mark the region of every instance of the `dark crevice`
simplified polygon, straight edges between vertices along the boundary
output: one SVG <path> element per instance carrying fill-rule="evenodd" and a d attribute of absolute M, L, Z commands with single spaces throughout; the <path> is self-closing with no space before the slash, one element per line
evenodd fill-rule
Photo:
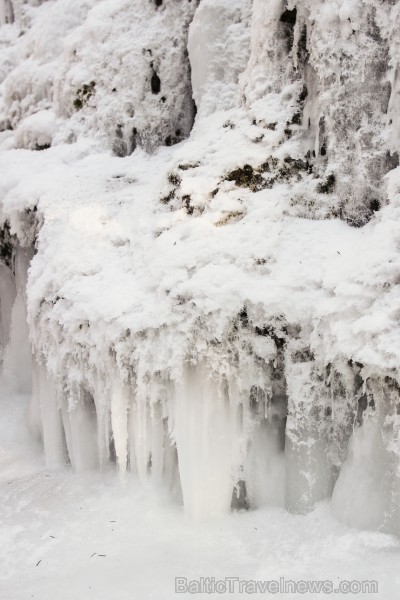
<path fill-rule="evenodd" d="M 120 157 L 124 157 L 129 155 L 133 153 L 137 146 L 139 137 L 136 127 L 133 127 L 129 134 L 129 129 L 125 134 L 124 129 L 122 124 L 118 124 L 115 131 L 115 139 L 112 150 L 114 155 Z"/>
<path fill-rule="evenodd" d="M 239 480 L 237 484 L 233 490 L 231 504 L 231 510 L 249 510 L 250 506 L 247 495 L 246 485 L 245 481 Z"/>
<path fill-rule="evenodd" d="M 304 69 L 309 60 L 309 52 L 307 46 L 307 27 L 305 24 L 302 28 L 300 36 L 298 43 L 297 52 L 298 65 L 303 69 Z"/>
<path fill-rule="evenodd" d="M 319 121 L 319 126 L 318 124 L 319 130 L 320 148 L 320 152 L 321 156 L 326 156 L 327 141 L 326 136 L 326 127 L 325 118 L 326 117 L 322 116 Z M 322 151 L 325 150 L 325 152 Z"/>
<path fill-rule="evenodd" d="M 400 163 L 399 157 L 399 153 L 397 152 L 391 153 L 387 150 L 385 158 L 385 162 L 386 172 L 388 172 L 398 167 Z"/>
<path fill-rule="evenodd" d="M 133 153 L 137 146 L 137 137 L 138 133 L 136 128 L 134 127 L 131 134 L 130 141 L 131 148 L 130 149 L 130 153 Z"/>
<path fill-rule="evenodd" d="M 116 451 L 115 446 L 114 438 L 111 438 L 109 442 L 109 459 L 112 463 L 116 463 L 117 461 Z"/>
<path fill-rule="evenodd" d="M 291 10 L 285 10 L 280 18 L 281 30 L 282 36 L 284 40 L 287 53 L 289 53 L 293 47 L 294 37 L 294 28 L 296 23 L 297 17 L 297 9 L 295 8 Z"/>
<path fill-rule="evenodd" d="M 293 29 L 296 23 L 297 17 L 297 9 L 295 8 L 291 10 L 285 10 L 282 14 L 279 20 L 283 23 L 289 24 L 292 28 Z"/>
<path fill-rule="evenodd" d="M 160 93 L 161 89 L 161 81 L 159 77 L 155 71 L 154 71 L 152 76 L 151 79 L 151 87 L 152 93 L 156 95 Z"/>
<path fill-rule="evenodd" d="M 379 200 L 375 199 L 374 199 L 370 201 L 369 207 L 372 212 L 376 212 L 379 211 L 380 207 L 381 207 L 380 202 Z"/>
<path fill-rule="evenodd" d="M 388 112 L 389 105 L 392 92 L 392 87 L 391 83 L 388 81 L 382 84 L 382 112 L 385 114 L 389 113 Z"/>
<path fill-rule="evenodd" d="M 8 222 L 5 222 L 0 228 L 0 263 L 7 265 L 14 272 L 15 250 L 17 245 L 17 241 L 16 236 L 11 234 L 10 230 L 10 226 Z"/>

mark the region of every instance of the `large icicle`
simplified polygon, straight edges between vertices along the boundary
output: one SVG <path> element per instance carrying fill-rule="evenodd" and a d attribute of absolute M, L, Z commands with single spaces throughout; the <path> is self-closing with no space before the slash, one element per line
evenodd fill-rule
<path fill-rule="evenodd" d="M 234 482 L 233 478 L 231 426 L 229 400 L 220 383 L 212 379 L 203 363 L 195 367 L 186 366 L 183 381 L 178 387 L 176 396 L 175 423 L 174 435 L 177 443 L 179 466 L 185 510 L 190 517 L 199 518 L 229 512 Z"/>
<path fill-rule="evenodd" d="M 128 451 L 128 416 L 129 390 L 128 386 L 123 384 L 118 374 L 115 374 L 112 380 L 111 399 L 111 420 L 115 452 L 121 480 L 124 481 L 127 467 Z"/>
<path fill-rule="evenodd" d="M 43 441 L 46 463 L 47 467 L 56 469 L 62 467 L 66 464 L 67 453 L 61 412 L 58 401 L 57 386 L 49 374 L 44 366 L 38 364 L 35 360 L 33 363 L 33 399 L 32 403 L 33 407 L 39 406 L 40 410 L 41 429 Z"/>
<path fill-rule="evenodd" d="M 348 456 L 340 474 L 333 493 L 332 504 L 334 514 L 349 525 L 371 529 L 380 529 L 400 534 L 400 513 L 399 509 L 400 491 L 400 477 L 399 426 L 400 399 L 399 386 L 393 379 L 387 378 L 367 379 L 365 386 L 365 393 L 360 404 L 359 418 L 362 422 L 355 430 L 351 439 Z"/>
<path fill-rule="evenodd" d="M 65 433 L 68 452 L 71 463 L 75 471 L 79 472 L 96 468 L 99 463 L 98 459 L 97 440 L 97 421 L 94 401 L 91 395 L 84 390 L 67 390 L 62 405 L 62 417 Z"/>
<path fill-rule="evenodd" d="M 329 459 L 329 446 L 326 409 L 329 405 L 329 396 L 323 381 L 319 380 L 316 366 L 314 361 L 307 358 L 307 352 L 304 357 L 300 354 L 295 360 L 288 358 L 286 371 L 288 395 L 288 413 L 286 431 L 286 507 L 290 512 L 299 513 L 305 513 L 311 510 L 317 502 L 331 495 L 334 483 L 333 467 Z"/>
<path fill-rule="evenodd" d="M 130 405 L 129 422 L 130 469 L 137 473 L 142 484 L 156 486 L 164 484 L 176 490 L 176 453 L 170 435 L 167 423 L 168 419 L 168 403 L 171 385 L 169 381 L 164 381 L 158 376 L 151 377 L 147 374 L 143 379 L 137 382 Z"/>
<path fill-rule="evenodd" d="M 244 474 L 247 494 L 252 506 L 257 507 L 271 505 L 284 506 L 285 481 L 284 434 L 284 419 L 285 415 L 282 411 L 282 405 L 279 401 L 275 404 L 267 399 L 263 390 L 256 388 L 251 396 L 252 419 L 253 423 L 247 435 L 248 439 L 248 453 L 245 461 Z"/>
<path fill-rule="evenodd" d="M 10 268 L 5 265 L 0 263 L 0 361 L 4 350 L 8 344 L 11 325 L 12 311 L 16 296 L 16 289 L 15 278 Z"/>
<path fill-rule="evenodd" d="M 29 393 L 32 388 L 32 368 L 31 347 L 29 339 L 29 331 L 27 323 L 27 310 L 26 289 L 28 268 L 32 255 L 32 250 L 18 247 L 16 253 L 15 270 L 16 297 L 13 305 L 8 344 L 4 353 L 3 368 L 3 376 L 5 384 L 9 386 L 13 389 L 25 393 Z M 10 293 L 13 294 L 13 288 Z"/>
<path fill-rule="evenodd" d="M 104 470 L 110 459 L 111 422 L 109 400 L 109 391 L 108 382 L 100 374 L 96 374 L 93 386 L 93 396 L 95 405 L 97 420 L 97 446 L 99 466 L 101 470 Z"/>

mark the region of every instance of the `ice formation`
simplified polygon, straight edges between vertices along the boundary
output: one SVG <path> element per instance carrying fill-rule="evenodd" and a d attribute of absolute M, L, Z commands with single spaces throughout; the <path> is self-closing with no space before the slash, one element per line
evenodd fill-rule
<path fill-rule="evenodd" d="M 48 467 L 57 468 L 69 463 L 76 470 L 118 468 L 122 482 L 134 472 L 144 486 L 165 486 L 193 518 L 268 505 L 283 506 L 294 513 L 307 513 L 321 500 L 332 497 L 334 515 L 351 525 L 400 533 L 400 346 L 399 342 L 400 96 L 400 4 L 393 0 L 55 0 L 1 0 L 0 5 L 0 220 L 0 353 L 3 385 L 32 388 L 31 429 L 42 439 Z"/>

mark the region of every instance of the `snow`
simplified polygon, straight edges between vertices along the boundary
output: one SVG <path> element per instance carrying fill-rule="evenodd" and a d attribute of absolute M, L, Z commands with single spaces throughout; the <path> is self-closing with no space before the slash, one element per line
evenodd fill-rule
<path fill-rule="evenodd" d="M 45 149 L 51 145 L 56 126 L 54 113 L 51 111 L 40 111 L 23 120 L 25 121 L 17 128 L 15 135 L 16 147 L 27 148 L 35 150 Z"/>
<path fill-rule="evenodd" d="M 0 221 L 9 223 L 14 243 L 10 267 L 0 264 L 2 381 L 9 394 L 31 392 L 29 426 L 43 445 L 46 469 L 71 467 L 75 474 L 39 472 L 30 479 L 33 506 L 44 496 L 71 486 L 70 502 L 105 496 L 88 514 L 88 541 L 98 520 L 116 502 L 128 523 L 140 521 L 149 494 L 162 497 L 164 508 L 154 506 L 156 524 L 167 514 L 186 540 L 198 526 L 182 520 L 180 504 L 192 519 L 214 519 L 210 535 L 231 526 L 249 555 L 249 573 L 262 573 L 261 562 L 282 568 L 305 529 L 310 528 L 304 549 L 320 569 L 318 546 L 324 532 L 338 549 L 345 539 L 379 566 L 386 544 L 398 544 L 381 532 L 399 533 L 400 472 L 398 399 L 399 387 L 399 201 L 400 197 L 398 75 L 399 46 L 395 36 L 400 7 L 390 3 L 335 1 L 171 1 L 158 4 L 139 0 L 49 0 L 45 2 L 13 2 L 13 17 L 7 17 L 10 3 L 1 2 L 0 91 Z M 274 540 L 292 527 L 299 533 L 284 544 L 282 559 L 244 535 L 247 526 L 269 532 Z M 331 512 L 346 525 L 382 531 L 378 534 L 356 533 L 335 522 Z M 71 519 L 71 536 L 76 538 L 82 521 Z M 332 556 L 334 576 L 346 561 Z M 229 516 L 231 505 L 252 511 Z M 50 511 L 70 512 L 64 500 Z M 152 558 L 140 550 L 141 565 Z M 120 488 L 110 471 L 118 471 Z M 225 553 L 224 541 L 215 551 Z"/>

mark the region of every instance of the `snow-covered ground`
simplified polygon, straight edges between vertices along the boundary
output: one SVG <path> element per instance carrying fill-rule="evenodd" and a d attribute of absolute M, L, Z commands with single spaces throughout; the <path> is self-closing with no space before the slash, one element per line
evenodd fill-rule
<path fill-rule="evenodd" d="M 323 502 L 308 516 L 290 515 L 281 508 L 259 509 L 201 521 L 192 521 L 185 517 L 181 506 L 173 503 L 159 490 L 143 489 L 133 477 L 122 489 L 114 473 L 89 473 L 77 475 L 69 471 L 49 471 L 44 467 L 40 449 L 30 437 L 26 425 L 27 397 L 19 395 L 3 396 L 0 400 L 1 421 L 0 438 L 0 565 L 0 600 L 135 600 L 189 598 L 188 594 L 175 594 L 175 576 L 197 581 L 201 577 L 236 577 L 247 580 L 332 580 L 336 586 L 340 580 L 377 580 L 379 587 L 377 593 L 355 595 L 376 600 L 396 600 L 400 586 L 400 540 L 388 535 L 351 529 L 337 522 L 331 514 L 329 502 Z M 343 596 L 336 594 L 281 594 L 269 597 L 318 599 Z M 237 591 L 233 594 L 210 596 L 236 599 L 249 597 Z M 207 598 L 206 593 L 194 597 Z"/>

